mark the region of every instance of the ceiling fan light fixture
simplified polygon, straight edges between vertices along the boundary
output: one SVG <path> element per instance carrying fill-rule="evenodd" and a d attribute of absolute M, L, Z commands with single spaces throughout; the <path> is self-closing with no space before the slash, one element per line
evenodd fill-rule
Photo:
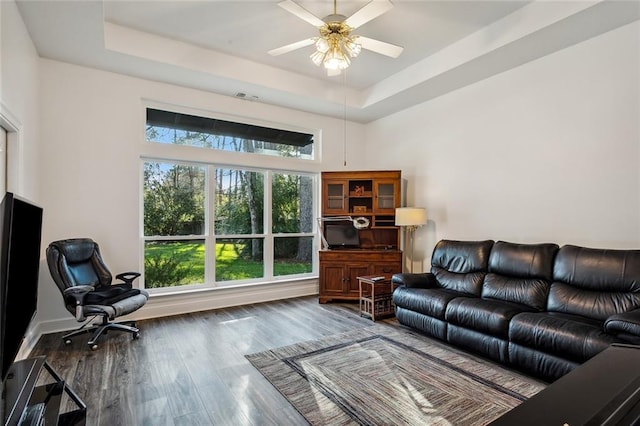
<path fill-rule="evenodd" d="M 318 52 L 325 53 L 329 50 L 330 46 L 329 43 L 326 38 L 322 37 L 320 37 L 316 40 L 315 46 Z"/>
<path fill-rule="evenodd" d="M 317 66 L 319 66 L 323 64 L 324 59 L 326 55 L 327 54 L 322 52 L 318 50 L 316 51 L 310 55 L 310 57 L 313 63 Z"/>
<path fill-rule="evenodd" d="M 323 62 L 324 67 L 329 70 L 344 70 L 350 65 L 350 61 L 347 55 L 346 56 L 339 46 L 334 46 L 326 55 Z"/>
<path fill-rule="evenodd" d="M 345 49 L 349 55 L 349 56 L 353 58 L 357 57 L 360 53 L 362 49 L 362 47 L 360 44 L 356 43 L 353 37 L 346 37 L 345 40 L 344 45 Z"/>
<path fill-rule="evenodd" d="M 340 23 L 335 23 L 331 22 L 321 29 L 321 36 L 317 38 L 315 43 L 316 51 L 310 57 L 313 63 L 318 66 L 322 65 L 328 70 L 343 70 L 350 66 L 350 59 L 358 56 L 362 48 L 360 44 L 355 41 L 356 37 L 349 35 L 350 28 Z"/>

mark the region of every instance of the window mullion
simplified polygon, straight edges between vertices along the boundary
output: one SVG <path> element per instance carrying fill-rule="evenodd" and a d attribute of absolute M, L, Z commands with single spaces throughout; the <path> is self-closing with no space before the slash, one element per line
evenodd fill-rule
<path fill-rule="evenodd" d="M 215 208 L 216 186 L 216 167 L 210 164 L 207 168 L 208 175 L 206 181 L 207 186 L 206 189 L 207 198 L 205 202 L 206 204 L 205 216 L 206 220 L 205 249 L 205 282 L 207 285 L 216 286 L 215 275 L 216 260 L 215 259 L 216 242 L 215 229 Z"/>
<path fill-rule="evenodd" d="M 264 184 L 264 227 L 265 231 L 264 250 L 264 268 L 265 278 L 269 279 L 273 278 L 274 249 L 273 226 L 273 222 L 272 218 L 273 214 L 272 201 L 272 190 L 273 172 L 267 171 L 265 175 Z"/>

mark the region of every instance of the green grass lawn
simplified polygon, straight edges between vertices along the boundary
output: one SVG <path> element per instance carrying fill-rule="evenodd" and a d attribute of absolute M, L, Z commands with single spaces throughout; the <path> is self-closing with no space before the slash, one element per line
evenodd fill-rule
<path fill-rule="evenodd" d="M 205 243 L 187 242 L 158 242 L 156 243 L 148 243 L 145 248 L 145 275 L 146 287 L 151 288 L 204 283 Z M 217 243 L 216 248 L 216 281 L 225 281 L 264 277 L 263 262 L 240 257 L 238 253 L 245 247 L 240 243 Z M 312 266 L 310 262 L 298 262 L 287 259 L 275 260 L 274 267 L 274 275 L 279 276 L 311 272 Z"/>

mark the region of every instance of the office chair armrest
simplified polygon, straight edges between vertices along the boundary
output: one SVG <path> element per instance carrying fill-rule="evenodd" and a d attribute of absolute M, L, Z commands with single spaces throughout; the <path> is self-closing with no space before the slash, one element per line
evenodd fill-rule
<path fill-rule="evenodd" d="M 90 285 L 81 285 L 67 288 L 63 291 L 64 296 L 71 296 L 73 297 L 81 302 L 84 297 L 87 293 L 95 290 L 95 287 Z"/>
<path fill-rule="evenodd" d="M 83 302 L 85 295 L 95 290 L 95 286 L 85 285 L 70 287 L 64 290 L 63 294 L 66 301 L 72 301 L 75 306 L 75 314 L 76 320 L 80 322 L 85 320 L 85 316 L 84 318 Z"/>
<path fill-rule="evenodd" d="M 141 276 L 141 274 L 137 272 L 124 272 L 116 275 L 116 279 L 118 279 L 122 281 L 126 284 L 130 286 L 132 286 L 134 280 L 140 276 Z"/>

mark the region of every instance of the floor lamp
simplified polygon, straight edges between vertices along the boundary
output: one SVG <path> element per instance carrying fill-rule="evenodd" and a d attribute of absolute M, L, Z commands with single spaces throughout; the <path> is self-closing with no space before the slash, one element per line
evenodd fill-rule
<path fill-rule="evenodd" d="M 415 240 L 414 235 L 417 228 L 427 223 L 427 218 L 425 208 L 409 207 L 396 208 L 395 226 L 403 227 L 404 231 L 408 231 L 410 239 L 410 249 L 409 253 L 410 265 L 410 272 L 413 273 L 413 262 L 414 244 Z"/>

